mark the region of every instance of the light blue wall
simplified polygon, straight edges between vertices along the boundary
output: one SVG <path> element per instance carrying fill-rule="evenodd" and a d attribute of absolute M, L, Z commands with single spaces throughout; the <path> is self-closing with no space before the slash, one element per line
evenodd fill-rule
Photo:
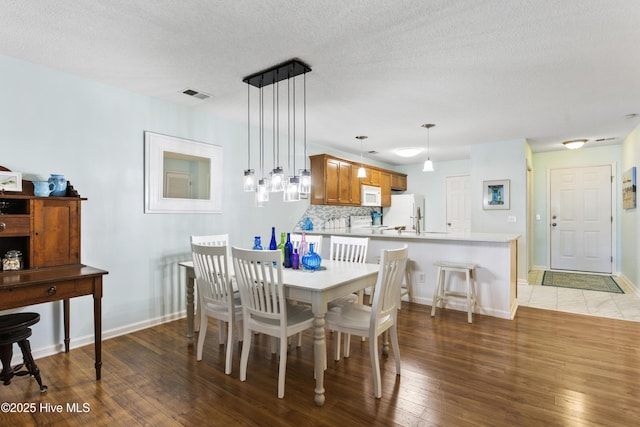
<path fill-rule="evenodd" d="M 167 103 L 42 67 L 0 56 L 0 164 L 12 170 L 22 172 L 26 179 L 47 178 L 50 173 L 63 173 L 85 200 L 82 205 L 82 262 L 110 271 L 104 282 L 103 327 L 105 332 L 123 330 L 134 325 L 144 326 L 185 309 L 184 284 L 175 262 L 189 258 L 188 237 L 193 234 L 230 233 L 232 245 L 251 246 L 253 235 L 260 234 L 267 241 L 271 226 L 290 231 L 308 206 L 307 202 L 285 204 L 280 198 L 271 201 L 267 208 L 255 209 L 253 195 L 241 191 L 242 170 L 246 167 L 246 125 L 230 123 L 188 108 Z M 196 214 L 144 214 L 143 134 L 144 130 L 220 145 L 224 150 L 224 180 L 223 213 L 218 215 Z M 53 345 L 62 341 L 60 304 L 54 303 L 27 308 L 41 313 L 42 320 L 34 329 L 32 345 L 35 350 L 50 351 Z M 92 338 L 92 298 L 86 297 L 71 300 L 71 340 Z"/>
<path fill-rule="evenodd" d="M 548 240 L 548 227 L 550 222 L 548 218 L 548 174 L 551 169 L 560 168 L 602 165 L 614 165 L 613 170 L 614 175 L 615 209 L 618 214 L 615 225 L 616 251 L 619 255 L 621 249 L 620 240 L 622 230 L 619 213 L 622 211 L 620 183 L 620 164 L 622 149 L 621 145 L 602 147 L 590 147 L 586 146 L 578 150 L 567 150 L 543 153 L 533 153 L 533 163 L 534 215 L 540 215 L 540 220 L 534 220 L 534 255 L 533 260 L 534 266 L 543 267 L 548 267 Z M 613 271 L 619 273 L 621 265 L 619 256 Z"/>
<path fill-rule="evenodd" d="M 621 253 L 621 271 L 624 276 L 640 289 L 640 265 L 638 253 L 640 237 L 640 217 L 638 214 L 638 206 L 634 209 L 630 209 L 622 210 L 619 219 L 621 226 L 622 233 L 620 241 Z M 624 140 L 622 147 L 622 151 L 621 172 L 626 171 L 632 167 L 636 166 L 636 179 L 638 179 L 638 173 L 640 173 L 640 125 Z M 636 204 L 640 203 L 636 188 Z"/>

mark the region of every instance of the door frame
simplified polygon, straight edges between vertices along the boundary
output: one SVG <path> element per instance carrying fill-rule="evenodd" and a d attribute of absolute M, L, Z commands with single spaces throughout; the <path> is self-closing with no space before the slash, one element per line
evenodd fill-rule
<path fill-rule="evenodd" d="M 612 217 L 611 228 L 611 240 L 612 270 L 611 275 L 618 275 L 617 260 L 618 260 L 617 249 L 617 215 L 618 213 L 616 201 L 616 197 L 618 190 L 617 167 L 617 162 L 612 163 L 577 165 L 570 165 L 566 167 L 561 167 L 547 168 L 546 179 L 546 199 L 547 207 L 546 211 L 547 216 L 546 233 L 546 269 L 551 271 L 551 186 L 550 177 L 552 169 L 584 168 L 610 165 L 611 173 L 611 213 Z"/>

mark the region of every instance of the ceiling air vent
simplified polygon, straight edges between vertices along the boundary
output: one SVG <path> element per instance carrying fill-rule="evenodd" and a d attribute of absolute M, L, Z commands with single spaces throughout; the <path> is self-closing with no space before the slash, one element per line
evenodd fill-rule
<path fill-rule="evenodd" d="M 187 89 L 182 92 L 182 93 L 203 100 L 210 98 L 212 96 L 202 92 L 201 92 L 191 89 Z"/>
<path fill-rule="evenodd" d="M 372 151 L 368 151 L 368 154 L 378 154 L 378 152 L 374 150 L 370 150 Z"/>

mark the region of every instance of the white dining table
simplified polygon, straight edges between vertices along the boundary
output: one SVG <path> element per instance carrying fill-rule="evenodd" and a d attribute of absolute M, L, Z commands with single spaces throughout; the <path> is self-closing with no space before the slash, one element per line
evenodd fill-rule
<path fill-rule="evenodd" d="M 310 304 L 314 317 L 314 366 L 316 383 L 315 392 L 315 405 L 322 406 L 325 402 L 324 373 L 326 357 L 325 316 L 328 309 L 328 302 L 350 294 L 362 289 L 375 285 L 379 268 L 379 264 L 343 262 L 339 261 L 323 260 L 321 269 L 316 271 L 283 269 L 283 280 L 289 299 Z M 195 275 L 192 261 L 185 261 L 178 264 L 186 269 L 187 317 L 187 336 L 190 344 L 193 344 L 194 322 L 194 291 Z"/>

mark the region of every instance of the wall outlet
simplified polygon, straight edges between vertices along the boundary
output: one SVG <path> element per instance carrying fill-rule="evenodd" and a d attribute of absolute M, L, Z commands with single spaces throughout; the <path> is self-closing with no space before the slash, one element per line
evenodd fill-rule
<path fill-rule="evenodd" d="M 516 221 L 516 216 L 508 216 L 507 221 L 511 223 L 515 223 Z"/>
<path fill-rule="evenodd" d="M 420 272 L 419 274 L 418 272 L 418 282 L 424 284 L 425 282 L 425 274 L 424 272 Z"/>

